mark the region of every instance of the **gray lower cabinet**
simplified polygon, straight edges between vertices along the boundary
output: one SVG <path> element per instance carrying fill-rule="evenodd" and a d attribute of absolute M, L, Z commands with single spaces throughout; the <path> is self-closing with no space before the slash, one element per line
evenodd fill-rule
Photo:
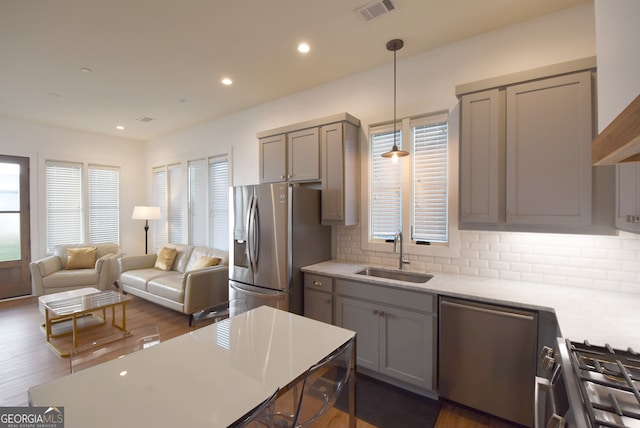
<path fill-rule="evenodd" d="M 304 315 L 309 318 L 315 319 L 329 324 L 333 324 L 333 279 L 329 277 L 305 273 L 304 278 L 305 289 L 304 290 Z"/>
<path fill-rule="evenodd" d="M 390 381 L 400 381 L 400 386 L 413 385 L 424 391 L 435 391 L 436 340 L 437 318 L 434 295 L 352 281 L 335 279 L 334 312 L 334 324 L 357 332 L 357 367 L 365 373 L 373 375 L 379 374 L 384 379 Z"/>

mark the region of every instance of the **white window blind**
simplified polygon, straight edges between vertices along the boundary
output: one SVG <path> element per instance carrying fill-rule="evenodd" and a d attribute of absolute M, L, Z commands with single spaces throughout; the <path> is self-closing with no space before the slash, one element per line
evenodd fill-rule
<path fill-rule="evenodd" d="M 168 236 L 169 242 L 178 243 L 182 243 L 182 207 L 181 182 L 182 168 L 180 164 L 168 165 L 168 198 L 168 226 L 169 232 Z"/>
<path fill-rule="evenodd" d="M 412 239 L 416 241 L 441 242 L 448 242 L 448 192 L 447 187 L 448 165 L 448 125 L 445 117 L 419 119 L 411 122 L 413 151 L 413 179 L 414 193 L 412 226 L 413 224 L 413 234 Z"/>
<path fill-rule="evenodd" d="M 370 161 L 371 169 L 370 230 L 371 238 L 383 240 L 392 239 L 397 231 L 401 230 L 402 222 L 402 162 L 392 162 L 390 158 L 384 158 L 380 155 L 392 148 L 394 141 L 394 131 L 392 126 L 371 129 L 370 135 L 371 145 L 371 157 Z M 398 148 L 402 148 L 402 132 L 398 128 L 396 137 Z"/>
<path fill-rule="evenodd" d="M 89 179 L 89 242 L 93 243 L 108 242 L 112 242 L 119 243 L 119 169 L 111 167 L 90 165 L 88 173 Z"/>
<path fill-rule="evenodd" d="M 155 245 L 158 247 L 168 242 L 167 235 L 167 229 L 166 225 L 168 200 L 167 195 L 167 187 L 168 179 L 167 170 L 165 166 L 154 168 L 152 173 L 153 175 L 153 191 L 154 205 L 159 207 L 161 211 L 161 216 L 162 220 L 155 221 L 155 226 L 153 229 Z"/>
<path fill-rule="evenodd" d="M 82 205 L 82 164 L 78 164 L 66 162 L 47 161 L 45 169 L 46 201 L 46 226 L 47 252 L 52 254 L 54 245 L 82 243 L 83 237 L 82 220 L 83 216 Z"/>
<path fill-rule="evenodd" d="M 228 250 L 229 244 L 229 163 L 226 156 L 222 156 L 209 159 L 209 186 L 210 190 L 209 207 L 210 216 L 209 239 L 210 245 L 214 248 Z"/>
<path fill-rule="evenodd" d="M 208 201 L 207 196 L 207 159 L 200 159 L 198 160 L 189 161 L 188 166 L 189 192 L 189 212 L 190 220 L 189 227 L 190 237 L 189 242 L 193 245 L 207 246 L 208 243 L 207 224 Z"/>
<path fill-rule="evenodd" d="M 228 231 L 229 225 L 228 218 L 229 204 L 228 200 L 229 174 L 229 165 L 226 155 L 205 159 L 193 160 L 188 163 L 189 173 L 190 243 L 197 245 L 203 245 L 221 249 L 228 249 Z"/>

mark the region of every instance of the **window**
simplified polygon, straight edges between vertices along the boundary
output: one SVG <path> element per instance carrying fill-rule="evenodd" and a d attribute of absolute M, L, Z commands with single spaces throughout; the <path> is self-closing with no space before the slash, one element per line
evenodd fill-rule
<path fill-rule="evenodd" d="M 411 155 L 396 162 L 380 156 L 392 147 L 394 140 L 394 131 L 393 124 L 370 127 L 370 175 L 369 180 L 370 192 L 368 242 L 381 243 L 394 238 L 395 232 L 402 231 L 404 236 L 410 236 L 413 243 L 442 245 L 448 242 L 448 119 L 444 114 L 408 119 L 404 119 L 397 132 L 396 139 L 399 148 L 405 147 Z"/>
<path fill-rule="evenodd" d="M 189 161 L 189 189 L 190 243 L 194 245 L 203 245 L 221 249 L 228 249 L 228 230 L 229 224 L 228 220 L 229 204 L 228 198 L 229 186 L 229 164 L 226 155 L 204 159 Z"/>
<path fill-rule="evenodd" d="M 89 242 L 119 242 L 119 170 L 115 168 L 99 166 L 89 166 Z"/>
<path fill-rule="evenodd" d="M 161 208 L 162 219 L 157 221 L 157 226 L 154 232 L 154 242 L 157 248 L 167 242 L 178 243 L 182 243 L 182 209 L 180 187 L 182 171 L 182 166 L 178 164 L 164 166 L 153 168 L 154 205 Z"/>
<path fill-rule="evenodd" d="M 46 161 L 45 172 L 46 226 L 47 252 L 51 253 L 55 245 L 61 244 L 112 242 L 119 243 L 119 168 L 91 165 L 87 167 L 81 163 L 58 161 Z M 85 182 L 88 186 L 85 198 Z"/>

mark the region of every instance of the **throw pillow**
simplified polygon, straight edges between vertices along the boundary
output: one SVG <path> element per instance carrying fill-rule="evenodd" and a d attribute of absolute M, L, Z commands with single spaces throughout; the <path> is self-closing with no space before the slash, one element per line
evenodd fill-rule
<path fill-rule="evenodd" d="M 164 246 L 158 254 L 155 264 L 154 268 L 166 271 L 170 271 L 175 260 L 177 252 L 175 247 L 168 247 Z"/>
<path fill-rule="evenodd" d="M 212 257 L 201 256 L 194 264 L 192 268 L 194 270 L 200 269 L 213 266 L 218 265 L 221 259 L 220 258 Z"/>
<path fill-rule="evenodd" d="M 67 261 L 66 268 L 67 270 L 95 268 L 97 248 L 95 247 L 76 247 L 74 248 L 67 248 Z"/>

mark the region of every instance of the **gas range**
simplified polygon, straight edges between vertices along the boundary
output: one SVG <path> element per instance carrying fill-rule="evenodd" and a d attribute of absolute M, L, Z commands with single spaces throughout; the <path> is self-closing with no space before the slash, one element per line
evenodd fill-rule
<path fill-rule="evenodd" d="M 608 345 L 596 346 L 586 341 L 578 342 L 567 339 L 558 341 L 566 386 L 576 426 L 581 426 L 584 419 L 587 427 L 595 428 L 606 427 L 620 428 L 629 427 L 640 427 L 640 354 L 631 349 L 624 350 L 614 349 Z"/>

